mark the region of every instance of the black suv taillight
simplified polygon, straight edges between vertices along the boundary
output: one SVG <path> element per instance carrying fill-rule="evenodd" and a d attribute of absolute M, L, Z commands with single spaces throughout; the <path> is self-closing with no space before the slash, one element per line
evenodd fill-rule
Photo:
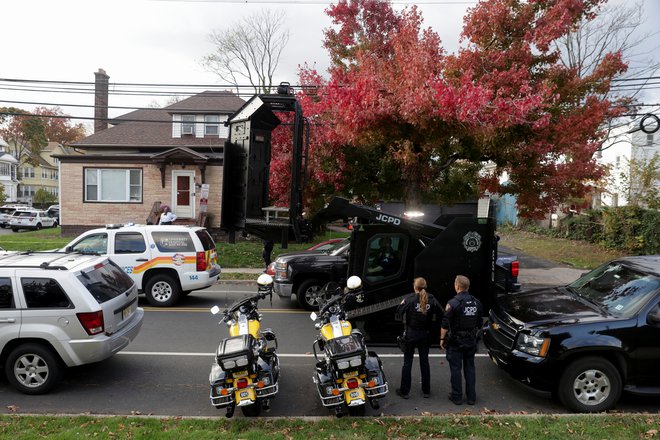
<path fill-rule="evenodd" d="M 511 274 L 512 276 L 517 278 L 519 274 L 519 261 L 513 261 L 511 264 Z"/>
<path fill-rule="evenodd" d="M 206 253 L 204 252 L 197 252 L 196 255 L 196 270 L 199 271 L 205 271 L 206 269 Z"/>
<path fill-rule="evenodd" d="M 82 313 L 77 313 L 77 316 L 83 327 L 89 335 L 94 335 L 102 333 L 104 330 L 104 320 L 102 311 L 96 311 L 98 312 Z"/>

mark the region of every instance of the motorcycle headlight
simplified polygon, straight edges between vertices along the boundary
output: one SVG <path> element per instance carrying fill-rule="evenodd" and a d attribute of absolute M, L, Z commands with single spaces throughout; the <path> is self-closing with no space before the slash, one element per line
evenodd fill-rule
<path fill-rule="evenodd" d="M 236 367 L 236 364 L 235 360 L 231 359 L 233 360 L 226 360 L 222 361 L 222 365 L 225 370 L 232 369 Z"/>
<path fill-rule="evenodd" d="M 547 353 L 550 343 L 550 338 L 543 338 L 532 335 L 521 333 L 518 337 L 516 341 L 516 349 L 520 351 L 534 356 L 545 357 Z"/>
<path fill-rule="evenodd" d="M 361 358 L 358 357 L 349 359 L 350 367 L 357 367 L 362 365 L 362 361 Z"/>
<path fill-rule="evenodd" d="M 235 360 L 235 362 L 236 366 L 241 367 L 247 366 L 248 364 L 248 360 L 246 356 L 244 356 Z"/>

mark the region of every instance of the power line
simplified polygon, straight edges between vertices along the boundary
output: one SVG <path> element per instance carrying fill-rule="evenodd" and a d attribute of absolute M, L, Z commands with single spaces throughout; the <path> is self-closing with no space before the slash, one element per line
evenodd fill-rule
<path fill-rule="evenodd" d="M 132 110 L 154 110 L 171 111 L 165 108 L 149 107 L 140 107 L 118 106 L 100 106 L 84 104 L 53 103 L 40 102 L 30 101 L 20 101 L 0 100 L 0 102 L 7 103 L 18 104 L 22 104 L 42 106 L 64 107 L 97 108 L 117 109 Z M 214 111 L 222 113 L 231 113 L 235 112 L 235 109 L 214 109 Z"/>

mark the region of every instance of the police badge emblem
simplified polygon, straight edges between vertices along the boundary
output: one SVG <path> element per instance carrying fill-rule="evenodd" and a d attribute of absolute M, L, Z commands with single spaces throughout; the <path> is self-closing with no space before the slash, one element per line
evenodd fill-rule
<path fill-rule="evenodd" d="M 479 250 L 481 246 L 481 238 L 480 234 L 475 231 L 469 231 L 463 238 L 463 245 L 467 252 L 475 252 Z"/>

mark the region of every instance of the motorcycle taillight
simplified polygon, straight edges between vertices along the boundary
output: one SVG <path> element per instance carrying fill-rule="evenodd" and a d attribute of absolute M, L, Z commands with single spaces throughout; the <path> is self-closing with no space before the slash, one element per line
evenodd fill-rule
<path fill-rule="evenodd" d="M 247 387 L 248 385 L 248 380 L 245 378 L 241 378 L 236 381 L 236 388 L 241 389 L 243 389 Z"/>
<path fill-rule="evenodd" d="M 357 379 L 353 378 L 346 381 L 346 384 L 349 389 L 354 389 L 358 388 L 359 384 L 359 382 Z"/>

